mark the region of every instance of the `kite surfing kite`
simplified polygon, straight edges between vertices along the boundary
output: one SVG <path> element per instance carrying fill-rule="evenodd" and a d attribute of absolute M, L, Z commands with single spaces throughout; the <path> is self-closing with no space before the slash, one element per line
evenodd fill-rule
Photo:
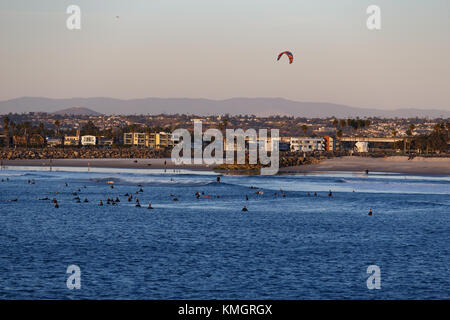
<path fill-rule="evenodd" d="M 292 64 L 294 59 L 294 57 L 292 53 L 288 51 L 285 51 L 281 53 L 278 56 L 277 62 L 278 61 L 279 61 L 283 55 L 287 55 L 289 59 L 289 64 Z"/>

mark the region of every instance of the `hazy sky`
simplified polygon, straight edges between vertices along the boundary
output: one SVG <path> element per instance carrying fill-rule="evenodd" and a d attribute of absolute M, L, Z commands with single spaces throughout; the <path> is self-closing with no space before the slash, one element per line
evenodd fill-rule
<path fill-rule="evenodd" d="M 24 96 L 40 96 L 60 98 L 105 96 L 119 98 L 166 97 L 195 97 L 221 99 L 236 97 L 282 97 L 294 100 L 331 102 L 363 107 L 392 108 L 406 107 L 450 109 L 450 0 L 308 0 L 38 0 L 0 0 L 0 100 Z M 80 5 L 82 12 L 82 30 L 70 32 L 66 27 L 66 8 L 71 4 Z M 366 27 L 366 8 L 373 3 L 381 7 L 382 27 L 381 31 L 369 31 Z M 286 60 L 276 62 L 277 53 L 285 50 L 293 51 L 295 62 L 290 66 Z"/>

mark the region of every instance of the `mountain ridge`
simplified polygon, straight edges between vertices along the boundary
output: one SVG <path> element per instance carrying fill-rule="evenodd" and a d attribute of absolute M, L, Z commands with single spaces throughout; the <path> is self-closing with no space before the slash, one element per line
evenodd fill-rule
<path fill-rule="evenodd" d="M 37 112 L 58 113 L 70 111 L 75 112 L 85 107 L 87 114 L 91 112 L 101 114 L 170 114 L 189 114 L 202 115 L 229 114 L 233 115 L 244 114 L 253 114 L 259 116 L 276 115 L 315 118 L 336 117 L 340 118 L 353 117 L 360 117 L 409 118 L 414 117 L 427 118 L 446 118 L 450 117 L 450 111 L 433 109 L 404 108 L 392 110 L 354 107 L 341 104 L 322 102 L 307 102 L 295 101 L 282 98 L 247 98 L 243 97 L 220 100 L 201 98 L 158 98 L 154 97 L 134 99 L 120 99 L 104 97 L 57 99 L 40 97 L 22 97 L 15 99 L 0 101 L 0 114 Z"/>

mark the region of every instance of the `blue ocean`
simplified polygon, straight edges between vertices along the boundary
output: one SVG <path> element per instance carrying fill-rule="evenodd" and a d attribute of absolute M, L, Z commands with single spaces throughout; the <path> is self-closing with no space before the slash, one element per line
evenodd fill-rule
<path fill-rule="evenodd" d="M 303 175 L 267 176 L 225 175 L 217 182 L 217 175 L 211 172 L 117 169 L 55 168 L 51 171 L 46 168 L 10 167 L 0 173 L 0 299 L 450 299 L 450 176 L 420 176 L 380 173 L 361 174 L 347 173 L 314 173 Z M 77 265 L 81 271 L 81 289 L 69 290 L 66 283 L 69 275 L 66 271 L 69 265 Z M 380 289 L 369 289 L 367 267 L 374 264 L 380 268 Z M 57 201 L 59 208 L 51 201 L 54 197 Z M 136 197 L 142 207 L 137 207 Z"/>

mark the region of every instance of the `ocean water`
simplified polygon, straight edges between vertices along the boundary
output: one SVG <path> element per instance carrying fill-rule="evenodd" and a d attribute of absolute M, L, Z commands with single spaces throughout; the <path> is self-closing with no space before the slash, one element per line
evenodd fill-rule
<path fill-rule="evenodd" d="M 282 176 L 222 176 L 220 184 L 216 182 L 216 175 L 208 172 L 165 172 L 161 170 L 107 169 L 55 168 L 52 172 L 42 169 L 22 168 L 0 170 L 0 225 L 0 299 L 450 299 L 450 176 L 430 177 L 381 173 L 362 174 L 334 173 Z M 366 286 L 368 265 L 378 265 L 381 271 L 381 289 L 369 290 Z M 81 289 L 69 290 L 65 284 L 69 276 L 65 271 L 70 264 L 81 268 Z M 114 206 L 106 204 L 106 198 L 119 196 L 121 202 Z M 50 201 L 36 199 L 46 197 L 57 198 L 60 207 L 56 209 Z M 74 191 L 83 201 L 86 197 L 90 202 L 76 203 Z M 129 203 L 124 193 L 133 193 L 134 199 Z M 139 198 L 142 208 L 135 207 L 134 197 Z M 203 193 L 198 200 L 194 195 L 197 191 Z M 114 189 L 110 188 L 108 181 L 114 181 Z M 245 204 L 249 212 L 240 211 Z M 373 209 L 373 216 L 368 216 L 369 208 Z M 98 206 L 99 199 L 104 201 L 104 206 Z M 155 210 L 146 209 L 149 202 Z M 174 202 L 171 194 L 180 200 Z"/>

